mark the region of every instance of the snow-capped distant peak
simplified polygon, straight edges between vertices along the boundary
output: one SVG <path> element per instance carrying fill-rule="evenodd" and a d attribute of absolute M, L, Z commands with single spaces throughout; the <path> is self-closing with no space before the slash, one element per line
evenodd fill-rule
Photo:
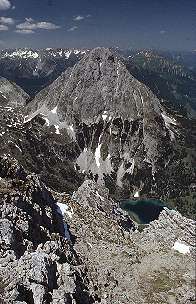
<path fill-rule="evenodd" d="M 20 49 L 16 50 L 10 53 L 11 52 L 5 52 L 3 57 L 6 58 L 6 57 L 9 58 L 21 57 L 22 58 L 33 58 L 35 59 L 39 57 L 39 56 L 38 52 L 30 50 L 25 50 Z"/>

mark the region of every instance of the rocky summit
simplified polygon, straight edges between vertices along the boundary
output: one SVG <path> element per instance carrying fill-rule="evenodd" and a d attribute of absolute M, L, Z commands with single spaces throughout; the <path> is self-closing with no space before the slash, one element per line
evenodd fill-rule
<path fill-rule="evenodd" d="M 143 83 L 138 81 L 119 54 L 109 49 L 98 48 L 82 53 L 71 52 L 79 57 L 75 63 L 65 67 L 64 72 L 53 82 L 41 91 L 32 99 L 18 86 L 4 78 L 0 78 L 0 287 L 0 303 L 17 304 L 188 304 L 195 303 L 195 211 L 195 172 L 196 128 L 195 121 L 170 108 Z M 128 199 L 133 201 L 153 199 L 163 201 L 164 205 L 156 219 L 146 224 L 138 223 L 131 213 L 121 209 L 121 201 Z M 30 57 L 34 62 L 42 55 L 26 49 L 13 53 L 2 53 L 13 61 Z M 62 53 L 58 56 L 71 57 L 71 53 Z M 48 51 L 52 57 L 53 49 Z"/>

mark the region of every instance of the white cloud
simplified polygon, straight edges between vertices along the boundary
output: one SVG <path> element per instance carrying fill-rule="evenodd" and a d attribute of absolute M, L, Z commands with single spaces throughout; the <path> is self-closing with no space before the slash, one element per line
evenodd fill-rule
<path fill-rule="evenodd" d="M 162 34 L 162 35 L 167 33 L 166 30 L 162 30 L 161 29 L 160 34 Z"/>
<path fill-rule="evenodd" d="M 78 29 L 78 26 L 74 26 L 70 28 L 66 31 L 71 31 L 69 32 L 74 31 Z"/>
<path fill-rule="evenodd" d="M 41 21 L 43 22 L 39 22 L 35 25 L 37 25 L 37 28 L 42 29 L 50 30 L 54 30 L 60 28 L 60 26 L 58 26 L 50 22 Z"/>
<path fill-rule="evenodd" d="M 54 30 L 60 28 L 60 26 L 58 26 L 50 22 L 43 21 L 39 22 L 34 21 L 32 18 L 25 18 L 25 22 L 22 23 L 17 25 L 16 28 L 19 30 L 34 30 L 39 29 L 50 30 Z"/>
<path fill-rule="evenodd" d="M 32 30 L 37 28 L 36 23 L 33 23 L 33 20 L 30 20 L 30 18 L 26 18 L 25 20 L 26 21 L 22 23 L 17 25 L 16 27 L 17 29 L 21 29 Z"/>
<path fill-rule="evenodd" d="M 7 25 L 0 24 L 0 31 L 8 31 L 8 29 L 9 29 Z"/>
<path fill-rule="evenodd" d="M 6 10 L 10 8 L 11 8 L 11 4 L 9 0 L 0 0 L 0 10 Z"/>
<path fill-rule="evenodd" d="M 13 18 L 7 17 L 0 17 L 0 23 L 2 24 L 13 25 L 15 22 Z"/>
<path fill-rule="evenodd" d="M 16 33 L 23 34 L 31 34 L 35 33 L 33 30 L 29 29 L 19 29 L 15 31 Z"/>
<path fill-rule="evenodd" d="M 80 15 L 77 16 L 72 19 L 75 21 L 80 21 L 84 19 L 85 19 L 85 17 Z"/>

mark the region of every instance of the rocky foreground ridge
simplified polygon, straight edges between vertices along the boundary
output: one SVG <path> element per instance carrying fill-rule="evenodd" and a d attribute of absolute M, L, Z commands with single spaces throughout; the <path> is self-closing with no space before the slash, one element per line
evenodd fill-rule
<path fill-rule="evenodd" d="M 73 268 L 80 263 L 76 254 L 70 241 L 69 233 L 63 221 L 63 217 L 59 208 L 51 194 L 34 174 L 28 174 L 14 159 L 10 160 L 5 157 L 1 158 L 0 171 L 1 225 L 0 223 L 0 267 L 1 289 L 1 299 L 2 303 L 90 303 L 89 297 L 85 284 L 82 271 Z"/>
<path fill-rule="evenodd" d="M 108 190 L 87 179 L 80 188 L 71 197 L 64 193 L 56 193 L 47 189 L 35 174 L 30 174 L 21 167 L 16 160 L 3 157 L 0 163 L 0 210 L 1 214 L 0 227 L 0 253 L 1 303 L 34 303 L 38 304 L 47 303 L 139 303 L 181 303 L 191 303 L 195 302 L 194 293 L 195 271 L 194 256 L 195 236 L 194 221 L 181 216 L 178 212 L 165 209 L 157 220 L 140 232 L 128 216 L 124 214 L 108 196 Z"/>

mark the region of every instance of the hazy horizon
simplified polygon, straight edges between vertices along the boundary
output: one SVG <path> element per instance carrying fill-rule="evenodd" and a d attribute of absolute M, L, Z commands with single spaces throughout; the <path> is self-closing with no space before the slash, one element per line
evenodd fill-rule
<path fill-rule="evenodd" d="M 148 48 L 122 48 L 114 46 L 109 46 L 97 45 L 97 46 L 89 48 L 81 47 L 59 47 L 58 46 L 52 47 L 37 47 L 39 48 L 33 47 L 20 47 L 6 48 L 0 47 L 0 51 L 12 50 L 21 49 L 26 50 L 24 49 L 36 51 L 37 50 L 44 50 L 49 49 L 53 50 L 64 49 L 66 50 L 67 49 L 91 50 L 95 48 L 104 47 L 102 48 L 114 49 L 116 48 L 123 51 L 146 51 L 171 53 L 173 52 L 176 53 L 196 53 L 196 50 L 183 50 L 167 49 L 161 48 L 163 49 L 157 48 L 158 49 Z"/>

